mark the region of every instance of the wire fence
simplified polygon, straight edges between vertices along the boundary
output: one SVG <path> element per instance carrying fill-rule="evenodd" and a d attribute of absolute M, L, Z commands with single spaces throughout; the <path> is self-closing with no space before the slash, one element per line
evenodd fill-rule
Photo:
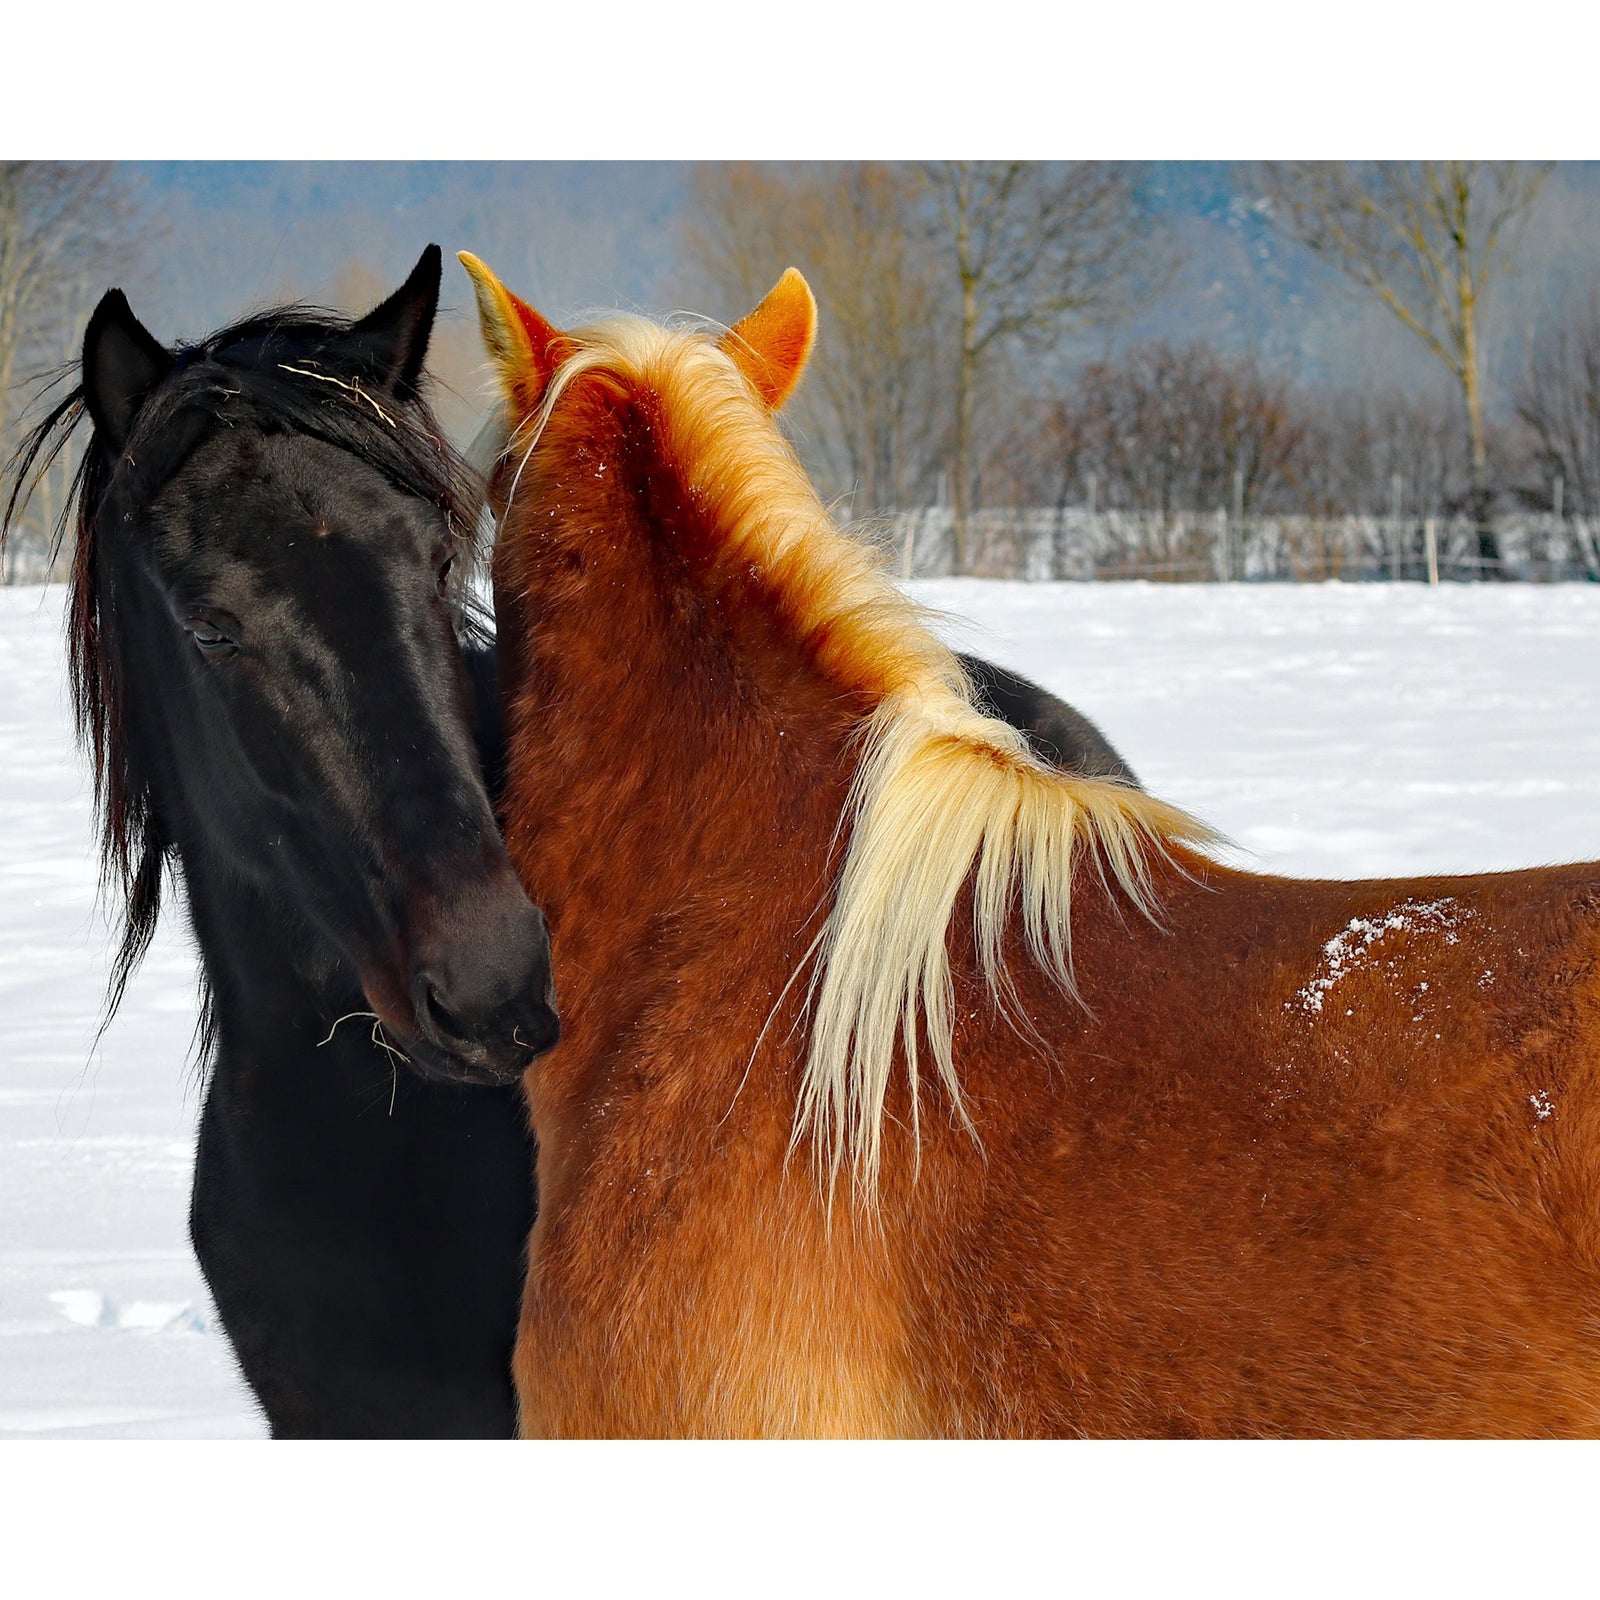
<path fill-rule="evenodd" d="M 1493 524 L 1499 560 L 1483 555 L 1478 527 L 1466 518 L 1326 517 L 1189 512 L 1139 512 L 1066 508 L 981 510 L 969 523 L 967 572 L 975 576 L 1029 580 L 1286 581 L 1461 581 L 1489 577 L 1539 582 L 1600 581 L 1600 519 L 1532 512 L 1506 514 Z M 904 577 L 944 577 L 956 571 L 953 512 L 939 507 L 883 514 L 849 523 L 850 531 L 886 551 L 892 570 Z M 0 562 L 0 584 L 34 584 L 64 580 L 70 563 L 70 548 L 50 556 L 50 537 L 39 527 L 14 529 Z"/>
<path fill-rule="evenodd" d="M 1510 513 L 1496 518 L 1488 544 L 1468 517 L 1233 515 L 1225 512 L 1091 510 L 1068 506 L 1060 509 L 1013 508 L 980 511 L 968 521 L 966 571 L 975 576 L 1029 580 L 1290 581 L 1461 581 L 1489 577 L 1539 582 L 1600 581 L 1600 520 L 1538 512 Z M 957 570 L 954 516 L 949 507 L 882 514 L 851 523 L 852 532 L 885 550 L 893 570 L 903 577 L 948 576 Z"/>

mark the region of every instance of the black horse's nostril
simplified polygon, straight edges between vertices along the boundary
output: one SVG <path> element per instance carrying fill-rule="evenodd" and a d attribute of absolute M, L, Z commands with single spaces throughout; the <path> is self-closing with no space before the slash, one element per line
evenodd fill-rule
<path fill-rule="evenodd" d="M 413 1004 L 418 1021 L 425 1032 L 433 1036 L 437 1042 L 457 1042 L 470 1038 L 470 1031 L 440 999 L 433 979 L 428 974 L 418 974 L 413 983 Z"/>
<path fill-rule="evenodd" d="M 551 1049 L 559 1042 L 561 1031 L 559 1017 L 552 1004 L 537 1002 L 530 1008 L 530 1017 L 514 1026 L 512 1038 L 514 1044 L 535 1054 L 542 1054 Z"/>

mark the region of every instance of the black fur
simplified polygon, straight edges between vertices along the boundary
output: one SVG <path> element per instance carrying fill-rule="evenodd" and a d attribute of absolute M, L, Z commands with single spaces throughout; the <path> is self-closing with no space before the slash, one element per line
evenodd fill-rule
<path fill-rule="evenodd" d="M 111 1008 L 156 925 L 164 871 L 180 874 L 203 965 L 206 1079 L 191 1210 L 193 1244 L 242 1368 L 276 1436 L 507 1436 L 514 1422 L 509 1365 L 531 1199 L 532 1154 L 517 1088 L 461 1088 L 462 1082 L 514 1083 L 532 1052 L 554 1039 L 545 925 L 516 882 L 497 830 L 474 737 L 499 738 L 484 646 L 462 648 L 470 627 L 445 565 L 464 573 L 477 507 L 416 387 L 437 297 L 439 252 L 430 248 L 403 290 L 359 323 L 298 309 L 252 318 L 177 353 L 163 350 L 113 291 L 87 328 L 82 379 L 19 452 L 12 503 L 85 410 L 95 427 L 76 489 L 77 539 L 69 629 L 78 729 L 95 761 L 106 876 L 123 894 L 127 921 L 110 997 Z"/>
<path fill-rule="evenodd" d="M 1024 732 L 1034 753 L 1044 761 L 1081 775 L 1113 779 L 1134 787 L 1140 786 L 1134 771 L 1089 717 L 1025 677 L 975 656 L 960 654 L 959 659 L 973 687 L 980 707 Z"/>

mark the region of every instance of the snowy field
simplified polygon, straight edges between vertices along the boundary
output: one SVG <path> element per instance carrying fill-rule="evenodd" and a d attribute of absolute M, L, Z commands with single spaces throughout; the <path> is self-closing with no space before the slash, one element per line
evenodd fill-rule
<path fill-rule="evenodd" d="M 1027 673 L 1094 716 L 1151 788 L 1219 826 L 1258 868 L 1300 875 L 1341 876 L 1484 870 L 1600 856 L 1600 588 L 1320 586 L 1023 585 L 947 580 L 914 584 L 918 598 L 952 616 L 952 641 Z M 0 1065 L 0 1436 L 256 1436 L 264 1432 L 212 1314 L 186 1239 L 185 1220 L 197 1088 L 186 1057 L 194 1018 L 193 961 L 177 926 L 165 924 L 112 1029 L 92 1048 L 110 937 L 95 904 L 87 775 L 70 741 L 60 642 L 60 591 L 0 589 L 0 1003 L 7 1025 Z"/>

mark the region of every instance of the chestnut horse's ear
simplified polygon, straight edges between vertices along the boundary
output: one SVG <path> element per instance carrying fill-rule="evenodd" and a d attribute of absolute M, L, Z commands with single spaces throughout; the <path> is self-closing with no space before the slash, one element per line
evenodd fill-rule
<path fill-rule="evenodd" d="M 111 289 L 101 298 L 86 327 L 82 359 L 82 384 L 85 403 L 97 431 L 117 453 L 126 445 L 135 419 L 146 398 L 170 370 L 174 358 L 135 317 L 121 289 Z"/>
<path fill-rule="evenodd" d="M 515 407 L 530 410 L 537 406 L 557 368 L 575 348 L 573 341 L 507 288 L 481 260 L 468 252 L 458 252 L 458 258 L 471 278 L 475 292 L 482 334 L 490 355 L 498 369 L 504 391 Z"/>
<path fill-rule="evenodd" d="M 348 336 L 359 362 L 385 390 L 399 398 L 415 399 L 437 310 L 441 279 L 441 250 L 436 243 L 427 246 L 404 284 L 352 327 Z"/>
<path fill-rule="evenodd" d="M 817 321 L 816 302 L 803 276 L 791 266 L 754 310 L 731 327 L 719 340 L 719 345 L 733 360 L 767 406 L 774 410 L 780 408 L 799 382 L 815 340 Z"/>

